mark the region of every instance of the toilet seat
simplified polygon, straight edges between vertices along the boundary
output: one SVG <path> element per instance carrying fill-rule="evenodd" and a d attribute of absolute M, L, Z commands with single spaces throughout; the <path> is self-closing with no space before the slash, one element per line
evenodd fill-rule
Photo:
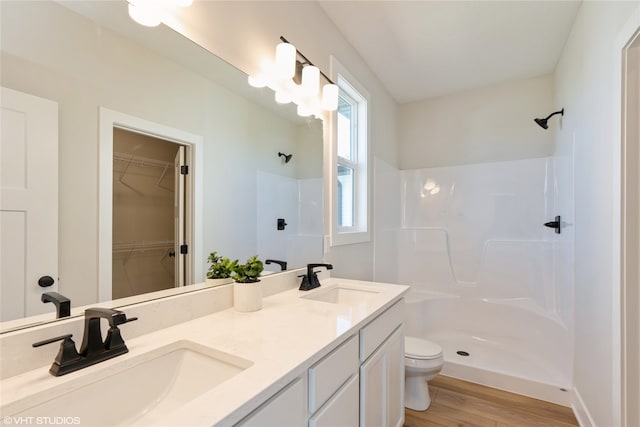
<path fill-rule="evenodd" d="M 433 342 L 415 337 L 405 336 L 405 357 L 413 359 L 426 360 L 435 359 L 442 356 L 442 350 L 441 346 Z"/>

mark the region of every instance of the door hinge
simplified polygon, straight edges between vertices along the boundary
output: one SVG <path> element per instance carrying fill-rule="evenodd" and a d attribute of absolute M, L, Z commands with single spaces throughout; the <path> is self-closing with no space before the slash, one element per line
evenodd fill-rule
<path fill-rule="evenodd" d="M 180 173 L 183 175 L 187 175 L 189 173 L 189 169 L 188 165 L 182 165 L 180 168 Z"/>
<path fill-rule="evenodd" d="M 182 245 L 180 245 L 180 254 L 188 254 L 188 245 L 184 244 Z"/>

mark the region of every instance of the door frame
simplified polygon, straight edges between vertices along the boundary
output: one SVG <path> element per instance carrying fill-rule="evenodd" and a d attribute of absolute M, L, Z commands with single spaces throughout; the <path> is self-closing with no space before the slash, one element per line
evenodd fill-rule
<path fill-rule="evenodd" d="M 113 232 L 112 228 L 113 196 L 113 128 L 115 127 L 189 146 L 187 162 L 190 166 L 189 183 L 186 194 L 187 224 L 185 236 L 190 245 L 190 258 L 185 266 L 186 274 L 185 284 L 190 284 L 203 277 L 204 262 L 203 245 L 203 154 L 204 138 L 199 135 L 116 111 L 99 107 L 99 160 L 98 171 L 99 175 L 98 204 L 98 302 L 108 301 L 112 299 L 112 244 Z"/>
<path fill-rule="evenodd" d="M 614 145 L 613 165 L 614 177 L 612 190 L 614 211 L 612 228 L 613 246 L 612 308 L 614 333 L 613 337 L 614 365 L 614 389 L 613 403 L 619 403 L 617 410 L 618 423 L 624 427 L 636 426 L 640 418 L 637 405 L 640 394 L 640 377 L 630 378 L 630 375 L 640 376 L 640 361 L 635 350 L 640 348 L 640 318 L 637 314 L 640 293 L 637 288 L 638 270 L 637 260 L 638 252 L 638 237 L 627 239 L 627 229 L 636 230 L 640 221 L 640 215 L 633 205 L 638 203 L 637 184 L 628 175 L 627 171 L 640 169 L 640 160 L 637 155 L 639 148 L 629 149 L 631 145 L 640 143 L 627 138 L 630 124 L 626 119 L 627 60 L 627 52 L 640 38 L 640 7 L 637 7 L 619 32 L 614 44 L 615 63 L 613 76 L 615 92 L 612 108 L 613 116 L 619 122 L 614 127 L 613 141 L 618 141 Z M 635 189 L 635 195 L 630 192 Z"/>

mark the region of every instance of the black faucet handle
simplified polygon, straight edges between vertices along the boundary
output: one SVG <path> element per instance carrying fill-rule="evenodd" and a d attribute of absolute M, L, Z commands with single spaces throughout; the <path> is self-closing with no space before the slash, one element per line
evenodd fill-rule
<path fill-rule="evenodd" d="M 57 337 L 44 340 L 33 343 L 32 346 L 34 348 L 50 344 L 55 342 L 64 340 L 68 340 L 72 341 L 74 340 L 71 340 L 72 334 L 67 334 L 65 335 L 59 336 Z"/>
<path fill-rule="evenodd" d="M 72 334 L 65 335 L 37 342 L 32 344 L 33 348 L 53 343 L 58 341 L 62 341 L 59 348 L 58 354 L 56 355 L 54 363 L 50 370 L 53 374 L 60 368 L 76 362 L 81 359 L 81 358 L 77 351 L 75 342 L 71 338 Z"/>

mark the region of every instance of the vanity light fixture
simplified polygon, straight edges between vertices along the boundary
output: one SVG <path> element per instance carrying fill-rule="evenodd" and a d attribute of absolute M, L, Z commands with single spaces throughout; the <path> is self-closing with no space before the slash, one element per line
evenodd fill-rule
<path fill-rule="evenodd" d="M 143 26 L 154 27 L 162 23 L 166 14 L 170 12 L 172 8 L 179 7 L 186 7 L 191 6 L 193 0 L 128 0 L 128 8 L 129 16 L 136 22 Z"/>
<path fill-rule="evenodd" d="M 276 47 L 275 62 L 262 64 L 262 69 L 259 75 L 248 77 L 248 82 L 252 87 L 261 88 L 267 86 L 275 91 L 275 101 L 283 104 L 294 102 L 297 106 L 297 114 L 304 117 L 311 116 L 320 117 L 322 110 L 335 111 L 338 106 L 338 86 L 281 35 L 281 42 Z M 321 77 L 327 81 L 320 91 Z"/>

